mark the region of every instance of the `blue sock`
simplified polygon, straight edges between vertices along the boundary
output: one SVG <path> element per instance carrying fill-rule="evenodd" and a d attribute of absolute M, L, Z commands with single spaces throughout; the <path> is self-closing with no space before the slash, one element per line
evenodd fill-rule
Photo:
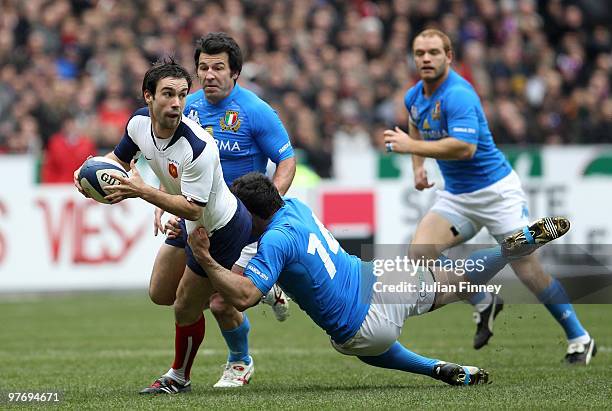
<path fill-rule="evenodd" d="M 432 376 L 434 365 L 440 361 L 436 359 L 427 358 L 413 352 L 402 346 L 399 342 L 395 342 L 388 351 L 377 356 L 357 356 L 360 360 L 370 365 L 383 368 L 399 370 L 423 375 Z"/>
<path fill-rule="evenodd" d="M 569 302 L 569 298 L 560 282 L 554 278 L 552 282 L 548 287 L 538 294 L 538 298 L 562 327 L 566 334 L 568 340 L 570 340 L 587 334 L 587 332 L 582 326 L 572 306 Z"/>
<path fill-rule="evenodd" d="M 486 294 L 483 292 L 479 292 L 472 295 L 472 296 L 467 299 L 471 305 L 475 305 L 478 304 L 486 298 Z"/>
<path fill-rule="evenodd" d="M 491 248 L 479 250 L 471 254 L 466 260 L 471 260 L 475 263 L 470 267 L 465 269 L 465 276 L 471 283 L 478 284 L 487 284 L 509 261 L 502 255 L 500 246 L 496 246 Z M 481 298 L 484 298 L 484 294 Z"/>
<path fill-rule="evenodd" d="M 229 349 L 228 362 L 243 361 L 248 364 L 250 364 L 250 358 L 248 348 L 248 334 L 250 330 L 250 324 L 246 313 L 242 313 L 243 317 L 243 322 L 237 327 L 231 330 L 222 330 L 222 334 L 226 342 Z"/>

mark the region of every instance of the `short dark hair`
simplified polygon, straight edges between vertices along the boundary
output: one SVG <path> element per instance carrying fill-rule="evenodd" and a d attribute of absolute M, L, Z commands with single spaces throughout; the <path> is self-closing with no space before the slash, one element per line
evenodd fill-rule
<path fill-rule="evenodd" d="M 224 32 L 211 32 L 200 38 L 196 43 L 196 47 L 194 55 L 195 64 L 197 69 L 200 55 L 201 53 L 212 54 L 219 54 L 225 52 L 228 54 L 229 65 L 231 73 L 239 75 L 241 73 L 243 62 L 243 56 L 240 48 L 234 39 Z"/>
<path fill-rule="evenodd" d="M 144 96 L 145 91 L 149 91 L 151 94 L 155 95 L 157 85 L 159 81 L 164 78 L 185 78 L 188 84 L 188 89 L 190 89 L 192 84 L 192 80 L 191 76 L 187 70 L 179 64 L 171 57 L 167 57 L 154 63 L 153 65 L 145 74 L 142 85 L 142 92 Z"/>
<path fill-rule="evenodd" d="M 265 220 L 269 218 L 279 209 L 285 204 L 277 189 L 268 177 L 261 173 L 257 172 L 250 172 L 233 181 L 231 186 L 231 190 L 237 198 L 241 200 L 246 207 L 252 214 Z"/>

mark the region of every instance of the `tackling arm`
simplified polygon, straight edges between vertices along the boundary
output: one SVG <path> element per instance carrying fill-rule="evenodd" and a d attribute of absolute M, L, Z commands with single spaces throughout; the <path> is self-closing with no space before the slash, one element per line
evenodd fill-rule
<path fill-rule="evenodd" d="M 226 301 L 240 311 L 243 311 L 252 306 L 256 305 L 261 299 L 263 295 L 260 291 L 249 278 L 232 272 L 219 265 L 212 257 L 209 252 L 210 243 L 208 237 L 204 228 L 200 227 L 191 232 L 187 239 L 196 259 L 206 272 L 215 289 L 223 296 Z"/>

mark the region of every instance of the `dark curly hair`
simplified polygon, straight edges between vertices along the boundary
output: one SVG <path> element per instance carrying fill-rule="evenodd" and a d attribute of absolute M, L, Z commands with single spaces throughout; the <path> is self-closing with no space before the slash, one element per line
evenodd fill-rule
<path fill-rule="evenodd" d="M 199 39 L 196 43 L 196 47 L 194 55 L 195 64 L 197 69 L 199 62 L 200 53 L 213 54 L 217 54 L 225 52 L 228 54 L 228 57 L 230 69 L 232 75 L 237 74 L 237 78 L 241 72 L 243 63 L 243 56 L 240 48 L 234 39 L 224 32 L 211 32 Z"/>
<path fill-rule="evenodd" d="M 251 172 L 233 181 L 231 190 L 237 198 L 241 200 L 246 207 L 252 214 L 265 220 L 270 217 L 285 204 L 276 187 L 266 175 L 256 172 Z"/>
<path fill-rule="evenodd" d="M 145 91 L 149 91 L 153 95 L 155 95 L 157 85 L 159 81 L 164 78 L 183 78 L 187 80 L 189 90 L 191 88 L 192 82 L 191 76 L 187 70 L 179 64 L 171 57 L 167 57 L 154 63 L 153 65 L 145 74 L 142 85 L 142 90 L 143 96 Z"/>

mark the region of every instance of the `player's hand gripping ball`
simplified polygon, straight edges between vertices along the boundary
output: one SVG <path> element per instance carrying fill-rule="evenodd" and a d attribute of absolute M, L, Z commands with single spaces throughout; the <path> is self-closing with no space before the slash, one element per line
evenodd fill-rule
<path fill-rule="evenodd" d="M 121 184 L 115 176 L 129 177 L 125 169 L 117 162 L 111 159 L 105 157 L 97 156 L 88 159 L 83 165 L 80 170 L 78 177 L 79 182 L 83 190 L 93 199 L 101 203 L 110 204 L 104 197 L 109 194 L 104 190 L 108 186 Z"/>

